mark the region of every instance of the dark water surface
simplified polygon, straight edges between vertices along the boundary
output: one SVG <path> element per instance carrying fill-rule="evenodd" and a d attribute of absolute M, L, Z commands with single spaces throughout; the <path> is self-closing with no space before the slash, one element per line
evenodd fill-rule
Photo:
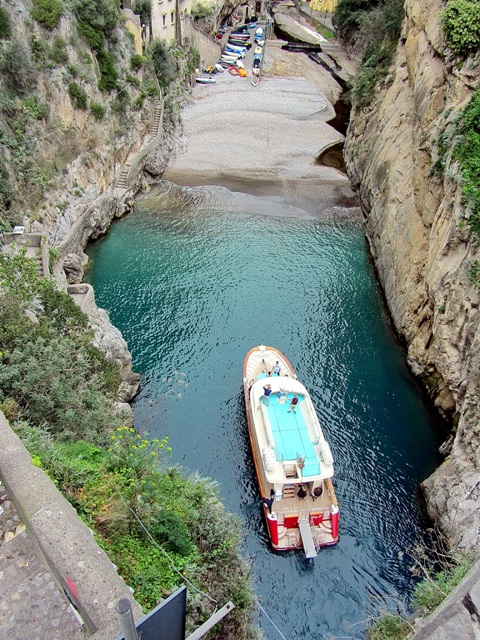
<path fill-rule="evenodd" d="M 163 182 L 158 189 L 138 200 L 134 213 L 114 224 L 107 238 L 89 249 L 92 266 L 89 276 L 99 305 L 109 310 L 112 322 L 120 328 L 132 352 L 135 370 L 142 374 L 142 389 L 134 405 L 136 426 L 158 436 L 169 434 L 175 463 L 218 480 L 224 504 L 243 519 L 246 533 L 245 552 L 251 559 L 260 602 L 284 636 L 289 639 L 362 638 L 366 620 L 385 601 L 392 610 L 396 600 L 405 601 L 414 586 L 404 551 L 422 536 L 425 523 L 418 503 L 417 485 L 434 468 L 439 440 L 436 419 L 422 400 L 404 361 L 405 355 L 392 333 L 371 266 L 360 218 L 341 208 L 322 216 L 282 204 L 281 200 L 234 194 L 222 188 L 176 188 Z M 314 561 L 306 561 L 301 553 L 273 554 L 268 545 L 248 442 L 241 389 L 243 360 L 248 349 L 262 343 L 275 346 L 285 353 L 310 391 L 335 459 L 335 485 L 340 508 L 340 542 L 336 547 L 322 550 Z M 281 637 L 262 612 L 258 618 L 267 638 L 274 640 Z"/>

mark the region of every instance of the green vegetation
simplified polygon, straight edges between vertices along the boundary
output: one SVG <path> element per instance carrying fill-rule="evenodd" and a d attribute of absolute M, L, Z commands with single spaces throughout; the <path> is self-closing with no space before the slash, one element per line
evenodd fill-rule
<path fill-rule="evenodd" d="M 330 29 L 325 25 L 321 24 L 317 24 L 316 31 L 321 35 L 328 40 L 330 39 L 334 39 L 336 36 L 335 32 Z"/>
<path fill-rule="evenodd" d="M 478 287 L 480 287 L 480 260 L 475 260 L 471 266 L 469 270 L 469 279 L 471 283 Z"/>
<path fill-rule="evenodd" d="M 455 132 L 456 136 L 452 155 L 453 159 L 458 161 L 462 178 L 462 192 L 464 201 L 471 211 L 468 220 L 475 235 L 480 239 L 480 88 L 477 88 L 468 104 L 461 113 L 456 126 Z"/>
<path fill-rule="evenodd" d="M 68 93 L 72 102 L 73 106 L 78 109 L 84 110 L 87 109 L 87 95 L 84 89 L 75 82 L 70 82 L 68 86 Z"/>
<path fill-rule="evenodd" d="M 473 559 L 468 555 L 464 556 L 452 557 L 442 570 L 434 573 L 433 568 L 429 566 L 426 571 L 428 578 L 419 583 L 414 592 L 412 604 L 417 611 L 423 616 L 427 615 L 435 610 L 443 601 L 461 582 L 473 565 Z M 429 579 L 430 573 L 434 579 Z"/>
<path fill-rule="evenodd" d="M 217 628 L 218 637 L 252 639 L 256 636 L 249 623 L 253 601 L 248 568 L 239 554 L 239 520 L 225 512 L 218 498 L 218 488 L 213 481 L 195 476 L 187 477 L 166 463 L 170 452 L 167 438 L 152 439 L 124 423 L 115 408 L 116 393 L 120 379 L 118 368 L 106 359 L 91 343 L 92 334 L 86 317 L 66 293 L 57 290 L 52 280 L 38 276 L 35 262 L 20 251 L 17 255 L 0 253 L 0 406 L 32 454 L 33 462 L 44 469 L 71 502 L 126 581 L 135 591 L 135 596 L 147 611 L 185 582 L 188 586 L 188 632 L 199 626 L 213 611 L 214 606 L 232 600 L 237 607 Z"/>
<path fill-rule="evenodd" d="M 9 16 L 6 10 L 2 7 L 0 7 L 0 39 L 6 39 L 10 38 L 11 34 L 11 25 Z"/>
<path fill-rule="evenodd" d="M 146 25 L 150 23 L 152 6 L 151 5 L 151 0 L 135 0 L 133 7 L 134 9 L 134 13 L 139 14 L 141 19 L 141 23 Z"/>
<path fill-rule="evenodd" d="M 0 75 L 2 73 L 5 86 L 16 94 L 23 95 L 29 91 L 35 85 L 35 68 L 30 56 L 28 45 L 21 40 L 14 38 L 3 49 L 0 58 Z"/>
<path fill-rule="evenodd" d="M 404 640 L 412 631 L 411 625 L 399 614 L 388 612 L 384 612 L 378 620 L 368 629 L 367 634 L 368 640 Z"/>
<path fill-rule="evenodd" d="M 68 62 L 68 57 L 67 44 L 64 39 L 60 36 L 55 36 L 53 43 L 51 47 L 49 56 L 51 60 L 52 60 L 58 64 L 63 64 Z"/>
<path fill-rule="evenodd" d="M 33 0 L 33 6 L 31 12 L 32 17 L 40 24 L 47 29 L 52 29 L 56 27 L 64 11 L 64 3 L 60 0 Z"/>
<path fill-rule="evenodd" d="M 422 616 L 426 616 L 433 612 L 443 601 L 460 583 L 472 567 L 476 558 L 473 554 L 459 555 L 453 555 L 444 550 L 431 550 L 416 548 L 413 553 L 414 563 L 411 571 L 415 574 L 423 578 L 417 585 L 413 593 L 412 606 L 416 613 Z M 403 640 L 409 636 L 413 629 L 406 615 L 383 611 L 367 631 L 367 640 Z M 437 541 L 442 547 L 442 540 Z M 435 562 L 431 557 L 435 555 Z"/>
<path fill-rule="evenodd" d="M 107 45 L 112 39 L 114 30 L 119 23 L 119 12 L 117 3 L 113 0 L 77 0 L 74 6 L 78 21 L 78 30 L 95 52 L 99 65 L 101 76 L 98 86 L 102 90 L 108 91 L 117 89 L 118 74 L 115 68 L 115 60 L 113 54 L 107 50 Z"/>
<path fill-rule="evenodd" d="M 118 5 L 114 0 L 77 0 L 74 5 L 74 9 L 78 19 L 78 28 L 80 33 L 86 40 L 92 49 L 97 52 L 103 48 L 106 41 L 110 39 L 113 31 L 117 25 L 119 16 Z"/>
<path fill-rule="evenodd" d="M 112 54 L 105 50 L 101 50 L 96 53 L 101 75 L 98 85 L 99 89 L 108 91 L 113 90 L 118 88 L 117 82 L 118 76 L 115 66 L 115 60 Z"/>
<path fill-rule="evenodd" d="M 443 24 L 448 46 L 452 49 L 453 52 L 461 56 L 465 56 L 480 50 L 480 3 L 476 0 L 449 0 L 446 5 L 442 13 Z"/>
<path fill-rule="evenodd" d="M 97 120 L 101 120 L 105 117 L 106 109 L 102 104 L 94 102 L 90 102 L 90 111 L 95 119 Z"/>
<path fill-rule="evenodd" d="M 191 15 L 193 20 L 197 21 L 206 19 L 214 15 L 214 7 L 211 5 L 205 4 L 201 2 L 198 2 L 192 6 L 191 11 Z"/>
<path fill-rule="evenodd" d="M 150 57 L 153 63 L 154 69 L 162 90 L 167 90 L 169 83 L 174 79 L 173 65 L 166 40 L 155 39 L 149 51 Z"/>
<path fill-rule="evenodd" d="M 145 59 L 142 55 L 138 54 L 135 54 L 131 57 L 130 62 L 130 66 L 132 70 L 136 70 L 140 69 L 143 65 L 145 61 Z"/>
<path fill-rule="evenodd" d="M 398 41 L 404 16 L 404 0 L 340 0 L 333 18 L 337 33 L 343 38 L 361 47 L 364 52 L 361 69 L 353 87 L 351 93 L 352 104 L 359 109 L 367 107 L 375 94 L 375 86 L 386 78 L 391 64 Z"/>

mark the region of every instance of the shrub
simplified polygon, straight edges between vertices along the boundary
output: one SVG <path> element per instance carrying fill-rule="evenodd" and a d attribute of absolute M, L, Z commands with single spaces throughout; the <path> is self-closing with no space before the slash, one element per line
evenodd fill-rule
<path fill-rule="evenodd" d="M 198 2 L 192 6 L 191 10 L 191 14 L 192 18 L 196 21 L 208 18 L 214 14 L 214 10 L 213 6 L 205 4 Z"/>
<path fill-rule="evenodd" d="M 55 36 L 50 52 L 50 59 L 59 64 L 67 63 L 68 57 L 67 45 L 64 39 L 60 36 Z"/>
<path fill-rule="evenodd" d="M 470 207 L 469 224 L 476 235 L 480 238 L 480 88 L 474 92 L 469 103 L 461 113 L 456 126 L 456 140 L 452 154 L 453 159 L 458 161 L 462 177 L 462 193 L 465 204 Z"/>
<path fill-rule="evenodd" d="M 104 118 L 106 111 L 106 109 L 102 104 L 94 102 L 90 102 L 90 110 L 94 118 L 98 120 L 102 120 Z"/>
<path fill-rule="evenodd" d="M 103 49 L 97 52 L 97 58 L 101 75 L 98 85 L 100 90 L 113 90 L 117 88 L 117 81 L 118 75 L 115 66 L 115 60 L 112 54 Z"/>
<path fill-rule="evenodd" d="M 72 64 L 70 64 L 69 66 L 68 64 L 67 70 L 71 77 L 74 78 L 78 77 L 80 74 L 78 67 Z"/>
<path fill-rule="evenodd" d="M 74 5 L 74 9 L 78 19 L 78 29 L 80 33 L 94 50 L 98 51 L 103 48 L 105 39 L 110 39 L 112 32 L 118 23 L 118 4 L 113 0 L 77 0 Z"/>
<path fill-rule="evenodd" d="M 48 105 L 43 103 L 39 102 L 37 96 L 31 96 L 31 97 L 24 99 L 23 102 L 24 105 L 30 115 L 37 120 L 42 120 L 48 115 L 49 109 Z"/>
<path fill-rule="evenodd" d="M 6 10 L 2 7 L 0 7 L 0 39 L 8 39 L 11 34 L 11 25 L 9 15 Z"/>
<path fill-rule="evenodd" d="M 334 16 L 335 23 L 340 34 L 347 39 L 354 41 L 364 52 L 362 65 L 351 93 L 354 106 L 361 109 L 367 106 L 375 94 L 374 87 L 387 76 L 398 41 L 404 16 L 404 0 L 382 0 L 378 3 L 371 0 L 340 0 Z"/>
<path fill-rule="evenodd" d="M 135 54 L 131 57 L 130 62 L 130 66 L 132 70 L 137 70 L 141 68 L 143 66 L 145 59 L 142 55 L 138 54 Z"/>
<path fill-rule="evenodd" d="M 139 79 L 137 77 L 130 75 L 132 74 L 127 74 L 126 77 L 126 82 L 134 86 L 139 87 L 141 83 Z"/>
<path fill-rule="evenodd" d="M 9 208 L 12 200 L 13 190 L 10 180 L 9 174 L 4 164 L 2 157 L 0 155 L 0 210 Z"/>
<path fill-rule="evenodd" d="M 25 93 L 31 89 L 35 83 L 34 66 L 31 60 L 28 48 L 26 44 L 20 40 L 14 39 L 3 49 L 3 54 L 0 58 L 0 71 L 3 75 L 6 86 L 13 91 L 21 95 Z"/>
<path fill-rule="evenodd" d="M 33 5 L 31 13 L 33 18 L 43 26 L 48 29 L 54 29 L 58 24 L 59 20 L 62 15 L 64 10 L 64 6 L 62 0 L 33 0 Z"/>
<path fill-rule="evenodd" d="M 148 79 L 143 82 L 142 90 L 145 94 L 146 95 L 150 97 L 154 97 L 158 95 L 158 91 L 157 87 L 153 81 L 149 79 Z"/>
<path fill-rule="evenodd" d="M 68 86 L 68 93 L 71 99 L 72 103 L 75 108 L 83 110 L 87 109 L 87 95 L 84 89 L 75 82 L 71 82 Z"/>
<path fill-rule="evenodd" d="M 439 605 L 460 583 L 472 567 L 473 563 L 473 559 L 468 555 L 451 559 L 451 563 L 444 570 L 434 573 L 430 567 L 430 579 L 426 579 L 419 583 L 414 591 L 413 598 L 413 605 L 422 615 L 426 615 L 436 609 Z"/>
<path fill-rule="evenodd" d="M 480 46 L 480 3 L 476 0 L 449 0 L 442 13 L 443 24 L 448 46 L 458 55 L 467 55 L 479 50 Z"/>
<path fill-rule="evenodd" d="M 382 614 L 368 630 L 367 635 L 368 640 L 402 640 L 410 634 L 412 630 L 411 626 L 401 615 L 388 612 Z"/>
<path fill-rule="evenodd" d="M 42 39 L 35 34 L 31 34 L 30 41 L 30 48 L 32 55 L 33 59 L 39 63 L 43 66 L 49 54 L 50 50 L 48 44 Z"/>
<path fill-rule="evenodd" d="M 164 90 L 168 89 L 168 86 L 173 79 L 174 75 L 173 70 L 174 65 L 170 55 L 167 44 L 165 40 L 155 39 L 150 50 L 150 54 L 154 67 L 155 73 L 161 86 Z"/>
<path fill-rule="evenodd" d="M 468 273 L 469 279 L 472 284 L 478 287 L 480 287 L 480 260 L 475 260 L 471 266 L 470 267 Z"/>

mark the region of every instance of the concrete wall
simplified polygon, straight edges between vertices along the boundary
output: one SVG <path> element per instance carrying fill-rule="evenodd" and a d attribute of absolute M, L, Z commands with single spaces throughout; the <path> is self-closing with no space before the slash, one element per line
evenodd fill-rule
<path fill-rule="evenodd" d="M 66 591 L 82 616 L 88 631 L 95 640 L 111 640 L 121 634 L 116 612 L 116 603 L 121 598 L 128 598 L 132 603 L 134 615 L 137 620 L 143 616 L 140 606 L 134 600 L 132 594 L 105 553 L 96 543 L 92 533 L 80 519 L 73 508 L 42 469 L 33 465 L 31 457 L 18 436 L 14 433 L 4 415 L 0 411 L 0 473 L 9 494 L 13 500 L 20 516 L 50 571 L 62 589 Z"/>
<path fill-rule="evenodd" d="M 186 15 L 183 20 L 182 25 L 182 39 L 189 38 L 191 43 L 196 47 L 200 54 L 201 66 L 208 66 L 217 62 L 220 57 L 222 50 L 222 46 L 216 41 L 195 26 L 189 15 Z"/>
<path fill-rule="evenodd" d="M 133 13 L 132 9 L 124 8 L 123 13 L 126 19 L 125 24 L 129 32 L 133 34 L 135 41 L 135 47 L 136 53 L 142 55 L 143 51 L 142 48 L 142 30 L 140 16 Z"/>

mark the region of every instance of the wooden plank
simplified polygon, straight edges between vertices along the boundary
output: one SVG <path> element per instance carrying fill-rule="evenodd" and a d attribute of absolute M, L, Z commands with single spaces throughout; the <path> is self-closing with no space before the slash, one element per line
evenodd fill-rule
<path fill-rule="evenodd" d="M 317 556 L 317 552 L 315 546 L 309 522 L 308 520 L 301 520 L 299 523 L 299 527 L 303 545 L 305 552 L 307 558 L 312 558 Z"/>

